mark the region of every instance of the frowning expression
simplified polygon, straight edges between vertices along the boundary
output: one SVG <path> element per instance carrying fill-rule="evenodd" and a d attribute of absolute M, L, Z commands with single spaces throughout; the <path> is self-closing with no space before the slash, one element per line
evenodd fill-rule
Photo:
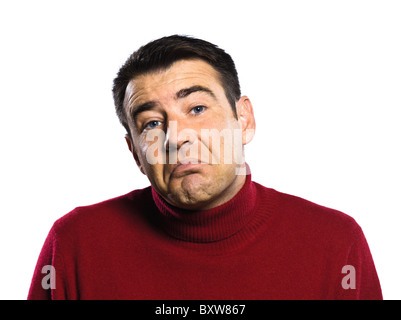
<path fill-rule="evenodd" d="M 236 174 L 237 162 L 224 160 L 224 139 L 219 140 L 218 146 L 202 133 L 208 132 L 243 132 L 245 128 L 242 109 L 246 109 L 253 120 L 253 115 L 249 100 L 245 96 L 237 102 L 238 119 L 235 115 L 228 101 L 218 75 L 214 68 L 200 59 L 179 60 L 166 70 L 143 74 L 132 79 L 127 87 L 125 98 L 125 106 L 131 137 L 127 137 L 127 142 L 141 171 L 146 174 L 155 190 L 167 201 L 176 206 L 189 209 L 205 209 L 219 205 L 230 199 L 241 187 L 245 178 Z M 149 154 L 158 158 L 158 161 L 150 161 Z M 240 134 L 241 146 L 247 142 Z"/>

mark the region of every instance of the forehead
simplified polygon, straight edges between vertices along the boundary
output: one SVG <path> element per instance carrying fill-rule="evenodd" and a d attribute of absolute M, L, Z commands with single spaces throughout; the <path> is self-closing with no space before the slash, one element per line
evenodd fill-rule
<path fill-rule="evenodd" d="M 175 96 L 176 92 L 184 88 L 195 85 L 199 85 L 207 87 L 214 91 L 217 96 L 223 89 L 219 80 L 219 73 L 209 64 L 203 60 L 196 59 L 192 60 L 181 60 L 175 63 L 169 68 L 165 70 L 140 75 L 131 80 L 127 86 L 125 98 L 126 104 L 130 107 L 139 103 L 143 103 L 150 99 L 169 99 Z"/>

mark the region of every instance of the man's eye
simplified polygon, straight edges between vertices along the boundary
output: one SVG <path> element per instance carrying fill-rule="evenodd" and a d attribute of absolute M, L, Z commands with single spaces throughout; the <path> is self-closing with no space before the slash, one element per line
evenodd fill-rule
<path fill-rule="evenodd" d="M 191 112 L 195 114 L 199 114 L 204 112 L 206 108 L 205 106 L 197 106 L 193 108 L 192 107 Z"/>
<path fill-rule="evenodd" d="M 161 124 L 161 122 L 156 120 L 152 120 L 154 121 L 151 121 L 147 123 L 146 124 L 144 127 L 144 129 L 153 129 L 157 127 Z"/>

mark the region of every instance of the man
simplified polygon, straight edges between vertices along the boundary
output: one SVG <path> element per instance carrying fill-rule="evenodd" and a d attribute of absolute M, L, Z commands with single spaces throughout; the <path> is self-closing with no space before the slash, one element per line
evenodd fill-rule
<path fill-rule="evenodd" d="M 33 299 L 382 299 L 381 289 L 369 248 L 361 229 L 353 219 L 345 214 L 263 186 L 252 181 L 243 157 L 243 146 L 252 140 L 255 124 L 252 105 L 248 97 L 241 95 L 236 69 L 231 57 L 221 49 L 203 40 L 181 36 L 170 36 L 153 41 L 132 54 L 122 67 L 114 81 L 113 93 L 118 117 L 127 131 L 126 141 L 140 171 L 149 178 L 151 186 L 101 203 L 75 209 L 55 222 L 42 249 L 34 274 L 28 298 Z"/>

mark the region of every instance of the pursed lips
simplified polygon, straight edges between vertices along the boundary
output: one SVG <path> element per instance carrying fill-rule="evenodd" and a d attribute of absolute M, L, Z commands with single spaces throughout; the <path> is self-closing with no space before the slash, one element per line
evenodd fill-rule
<path fill-rule="evenodd" d="M 174 165 L 173 166 L 170 175 L 172 177 L 178 178 L 186 175 L 194 173 L 198 173 L 201 169 L 201 167 L 207 164 L 207 163 L 200 161 L 197 159 L 185 159 L 185 161 L 180 162 Z"/>

